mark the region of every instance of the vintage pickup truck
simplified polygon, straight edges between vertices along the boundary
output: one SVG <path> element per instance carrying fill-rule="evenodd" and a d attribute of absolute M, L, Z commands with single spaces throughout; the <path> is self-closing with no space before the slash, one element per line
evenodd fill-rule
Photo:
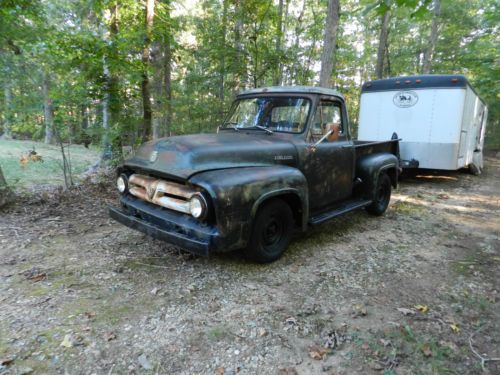
<path fill-rule="evenodd" d="M 225 121 L 214 134 L 201 134 L 169 137 L 148 142 L 141 146 L 134 156 L 118 168 L 117 187 L 121 194 L 120 207 L 109 207 L 110 216 L 125 225 L 193 252 L 206 255 L 210 252 L 242 249 L 253 261 L 270 262 L 279 258 L 288 246 L 293 234 L 355 209 L 364 208 L 371 214 L 382 215 L 390 202 L 391 188 L 397 186 L 399 168 L 397 136 L 384 142 L 352 141 L 344 99 L 336 90 L 316 87 L 269 87 L 249 90 L 238 95 Z"/>

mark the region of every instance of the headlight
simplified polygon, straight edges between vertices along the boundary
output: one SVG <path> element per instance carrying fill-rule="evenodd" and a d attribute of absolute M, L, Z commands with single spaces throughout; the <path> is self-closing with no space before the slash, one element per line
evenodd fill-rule
<path fill-rule="evenodd" d="M 192 196 L 190 200 L 190 212 L 193 217 L 199 219 L 197 218 L 201 218 L 206 215 L 207 208 L 207 204 L 204 198 L 201 194 L 197 194 Z"/>
<path fill-rule="evenodd" d="M 117 188 L 119 191 L 119 192 L 123 194 L 124 193 L 128 190 L 128 180 L 126 175 L 122 174 L 117 178 Z"/>

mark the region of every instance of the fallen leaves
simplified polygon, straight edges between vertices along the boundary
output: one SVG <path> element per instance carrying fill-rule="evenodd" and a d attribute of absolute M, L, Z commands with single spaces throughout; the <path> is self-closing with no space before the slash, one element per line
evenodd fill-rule
<path fill-rule="evenodd" d="M 367 315 L 367 310 L 365 306 L 363 305 L 358 304 L 354 306 L 353 307 L 353 311 L 352 309 L 351 316 L 352 318 L 363 317 Z"/>
<path fill-rule="evenodd" d="M 319 346 L 311 346 L 310 348 L 309 346 L 308 352 L 310 357 L 315 360 L 323 360 L 325 359 L 328 352 L 328 350 Z"/>
<path fill-rule="evenodd" d="M 84 345 L 83 338 L 84 337 L 78 336 L 74 336 L 71 334 L 66 334 L 63 340 L 60 345 L 61 347 L 68 348 Z"/>
<path fill-rule="evenodd" d="M 86 311 L 88 312 L 84 312 L 85 317 L 90 320 L 91 319 L 95 317 L 96 316 L 96 312 L 90 311 Z"/>
<path fill-rule="evenodd" d="M 284 368 L 279 368 L 278 371 L 278 375 L 297 375 L 298 373 L 296 369 L 292 367 L 288 367 Z"/>
<path fill-rule="evenodd" d="M 5 358 L 1 358 L 0 361 L 0 365 L 3 366 L 10 365 L 14 360 L 14 358 L 12 357 L 7 357 Z"/>
<path fill-rule="evenodd" d="M 32 281 L 35 282 L 37 282 L 42 281 L 47 279 L 47 274 L 45 273 L 41 273 L 28 278 Z"/>
<path fill-rule="evenodd" d="M 22 274 L 25 278 L 34 282 L 37 282 L 42 281 L 47 279 L 47 273 L 43 271 L 36 267 L 20 272 L 19 274 Z"/>
<path fill-rule="evenodd" d="M 428 312 L 429 311 L 429 307 L 426 305 L 425 305 L 418 304 L 413 307 L 422 313 L 424 313 L 424 314 Z"/>
<path fill-rule="evenodd" d="M 104 339 L 109 342 L 110 341 L 114 340 L 118 337 L 117 336 L 114 332 L 109 332 L 104 335 Z"/>
<path fill-rule="evenodd" d="M 431 348 L 429 344 L 426 343 L 422 345 L 421 348 L 420 348 L 425 357 L 432 357 L 433 354 Z"/>
<path fill-rule="evenodd" d="M 449 326 L 454 333 L 458 333 L 460 330 L 459 326 L 456 322 L 452 321 L 448 321 Z"/>

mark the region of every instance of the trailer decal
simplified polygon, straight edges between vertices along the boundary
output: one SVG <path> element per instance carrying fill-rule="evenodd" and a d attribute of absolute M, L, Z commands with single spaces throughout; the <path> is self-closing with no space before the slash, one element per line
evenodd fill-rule
<path fill-rule="evenodd" d="M 400 91 L 394 95 L 393 100 L 394 103 L 397 107 L 404 108 L 410 107 L 414 105 L 418 102 L 418 96 L 415 92 L 411 91 Z"/>

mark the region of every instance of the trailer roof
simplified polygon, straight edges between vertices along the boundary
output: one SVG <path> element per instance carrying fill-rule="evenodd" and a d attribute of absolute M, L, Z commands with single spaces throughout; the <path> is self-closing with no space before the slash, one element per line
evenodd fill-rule
<path fill-rule="evenodd" d="M 379 80 L 365 82 L 362 87 L 362 92 L 390 91 L 397 90 L 415 89 L 434 88 L 464 88 L 468 86 L 472 88 L 466 77 L 462 75 L 418 75 L 414 76 L 409 76 L 395 77 Z"/>
<path fill-rule="evenodd" d="M 244 91 L 238 95 L 238 97 L 243 96 L 256 94 L 273 93 L 280 93 L 303 94 L 316 94 L 334 96 L 344 99 L 342 95 L 336 90 L 328 88 L 309 86 L 272 86 L 270 87 L 257 88 Z"/>

